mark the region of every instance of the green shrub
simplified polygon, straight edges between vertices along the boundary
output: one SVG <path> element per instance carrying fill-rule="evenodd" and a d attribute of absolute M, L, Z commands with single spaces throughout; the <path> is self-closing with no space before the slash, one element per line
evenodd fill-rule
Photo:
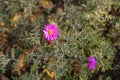
<path fill-rule="evenodd" d="M 116 34 L 120 31 L 119 18 L 118 18 L 112 14 L 107 14 L 110 12 L 112 3 L 113 4 L 117 4 L 118 5 L 116 1 L 110 0 L 104 1 L 106 0 L 87 0 L 79 2 L 77 5 L 74 2 L 78 0 L 65 0 L 61 1 L 62 5 L 54 3 L 56 4 L 49 3 L 49 6 L 45 5 L 47 1 L 49 2 L 52 0 L 46 0 L 46 2 L 43 1 L 45 6 L 43 6 L 39 0 L 15 0 L 9 1 L 11 0 L 5 1 L 4 0 L 0 2 L 1 6 L 0 11 L 0 22 L 1 22 L 0 27 L 1 34 L 4 34 L 5 37 L 0 38 L 1 43 L 0 44 L 0 51 L 2 51 L 4 55 L 3 54 L 0 58 L 0 72 L 6 74 L 4 75 L 8 75 L 8 71 L 10 72 L 8 77 L 9 77 L 14 80 L 47 80 L 51 79 L 60 80 L 88 80 L 92 78 L 94 74 L 95 74 L 100 71 L 100 72 L 104 72 L 113 68 L 112 67 L 113 60 L 115 56 L 115 50 L 112 45 L 113 45 L 111 41 L 104 36 L 108 36 L 115 32 Z M 54 22 L 58 25 L 59 33 L 59 37 L 49 45 L 47 45 L 47 40 L 46 42 L 43 38 L 42 30 L 45 24 L 52 23 L 50 22 Z M 88 70 L 87 65 L 88 61 L 87 60 L 89 56 L 93 56 L 96 58 L 97 64 L 95 69 L 93 70 Z M 59 7 L 60 6 L 64 7 L 64 11 L 62 13 L 56 12 L 54 13 L 53 11 L 55 4 Z M 106 26 L 108 20 L 110 24 L 110 26 L 113 26 L 117 29 L 111 29 L 105 35 L 104 31 L 107 29 Z M 110 80 L 112 79 L 108 76 L 107 75 L 106 80 Z M 102 75 L 98 78 L 100 79 L 105 76 L 103 75 Z M 117 42 L 113 44 L 115 44 L 119 43 L 119 41 L 115 41 Z M 5 23 L 5 25 L 1 25 L 3 23 Z M 11 65 L 9 62 L 11 62 L 12 61 Z M 59 1 L 61 0 L 56 0 Z M 4 41 L 2 40 L 5 39 Z M 53 71 L 53 76 L 52 74 Z"/>

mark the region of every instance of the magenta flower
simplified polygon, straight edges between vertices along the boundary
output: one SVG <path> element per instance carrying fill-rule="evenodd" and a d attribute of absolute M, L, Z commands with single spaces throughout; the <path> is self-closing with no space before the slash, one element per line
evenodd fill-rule
<path fill-rule="evenodd" d="M 87 67 L 92 70 L 95 69 L 96 64 L 96 60 L 95 57 L 90 57 L 89 56 L 88 61 Z"/>
<path fill-rule="evenodd" d="M 55 40 L 58 36 L 58 29 L 56 25 L 52 23 L 50 24 L 45 25 L 43 30 L 42 30 L 44 38 L 49 41 Z"/>

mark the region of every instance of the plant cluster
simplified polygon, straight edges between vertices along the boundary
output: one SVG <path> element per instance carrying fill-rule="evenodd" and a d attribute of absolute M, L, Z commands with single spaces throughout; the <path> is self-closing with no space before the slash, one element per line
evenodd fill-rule
<path fill-rule="evenodd" d="M 3 80 L 89 80 L 94 79 L 99 80 L 103 79 L 104 80 L 110 80 L 112 79 L 110 75 L 104 74 L 108 71 L 116 69 L 120 69 L 115 67 L 114 61 L 116 61 L 116 56 L 119 52 L 120 42 L 120 23 L 119 25 L 120 19 L 120 7 L 119 0 L 61 0 L 1 0 L 0 3 L 1 7 L 0 8 L 0 79 Z M 96 77 L 95 75 L 100 75 Z"/>

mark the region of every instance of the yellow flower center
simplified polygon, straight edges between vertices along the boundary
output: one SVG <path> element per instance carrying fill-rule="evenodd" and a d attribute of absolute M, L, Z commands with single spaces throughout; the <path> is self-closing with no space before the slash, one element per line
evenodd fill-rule
<path fill-rule="evenodd" d="M 53 34 L 53 30 L 48 30 L 48 34 L 51 35 Z"/>

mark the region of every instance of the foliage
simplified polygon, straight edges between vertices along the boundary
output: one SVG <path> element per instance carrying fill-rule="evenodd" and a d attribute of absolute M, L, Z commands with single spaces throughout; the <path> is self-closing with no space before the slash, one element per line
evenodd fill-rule
<path fill-rule="evenodd" d="M 91 80 L 95 75 L 99 73 L 103 73 L 110 70 L 114 70 L 114 67 L 112 67 L 115 57 L 115 53 L 118 51 L 114 48 L 117 46 L 120 46 L 120 40 L 119 36 L 120 32 L 120 23 L 119 25 L 120 17 L 120 5 L 117 0 L 79 0 L 55 0 L 57 1 L 51 0 L 1 0 L 0 3 L 1 7 L 0 8 L 0 73 L 4 74 L 7 77 L 11 80 Z M 53 23 L 53 22 L 57 24 L 59 32 L 59 37 L 50 44 L 43 38 L 42 30 L 44 26 L 49 23 Z M 88 62 L 87 59 L 91 56 L 95 56 L 97 63 L 95 70 L 90 70 L 86 67 Z M 111 76 L 100 75 L 97 79 L 111 80 Z"/>

